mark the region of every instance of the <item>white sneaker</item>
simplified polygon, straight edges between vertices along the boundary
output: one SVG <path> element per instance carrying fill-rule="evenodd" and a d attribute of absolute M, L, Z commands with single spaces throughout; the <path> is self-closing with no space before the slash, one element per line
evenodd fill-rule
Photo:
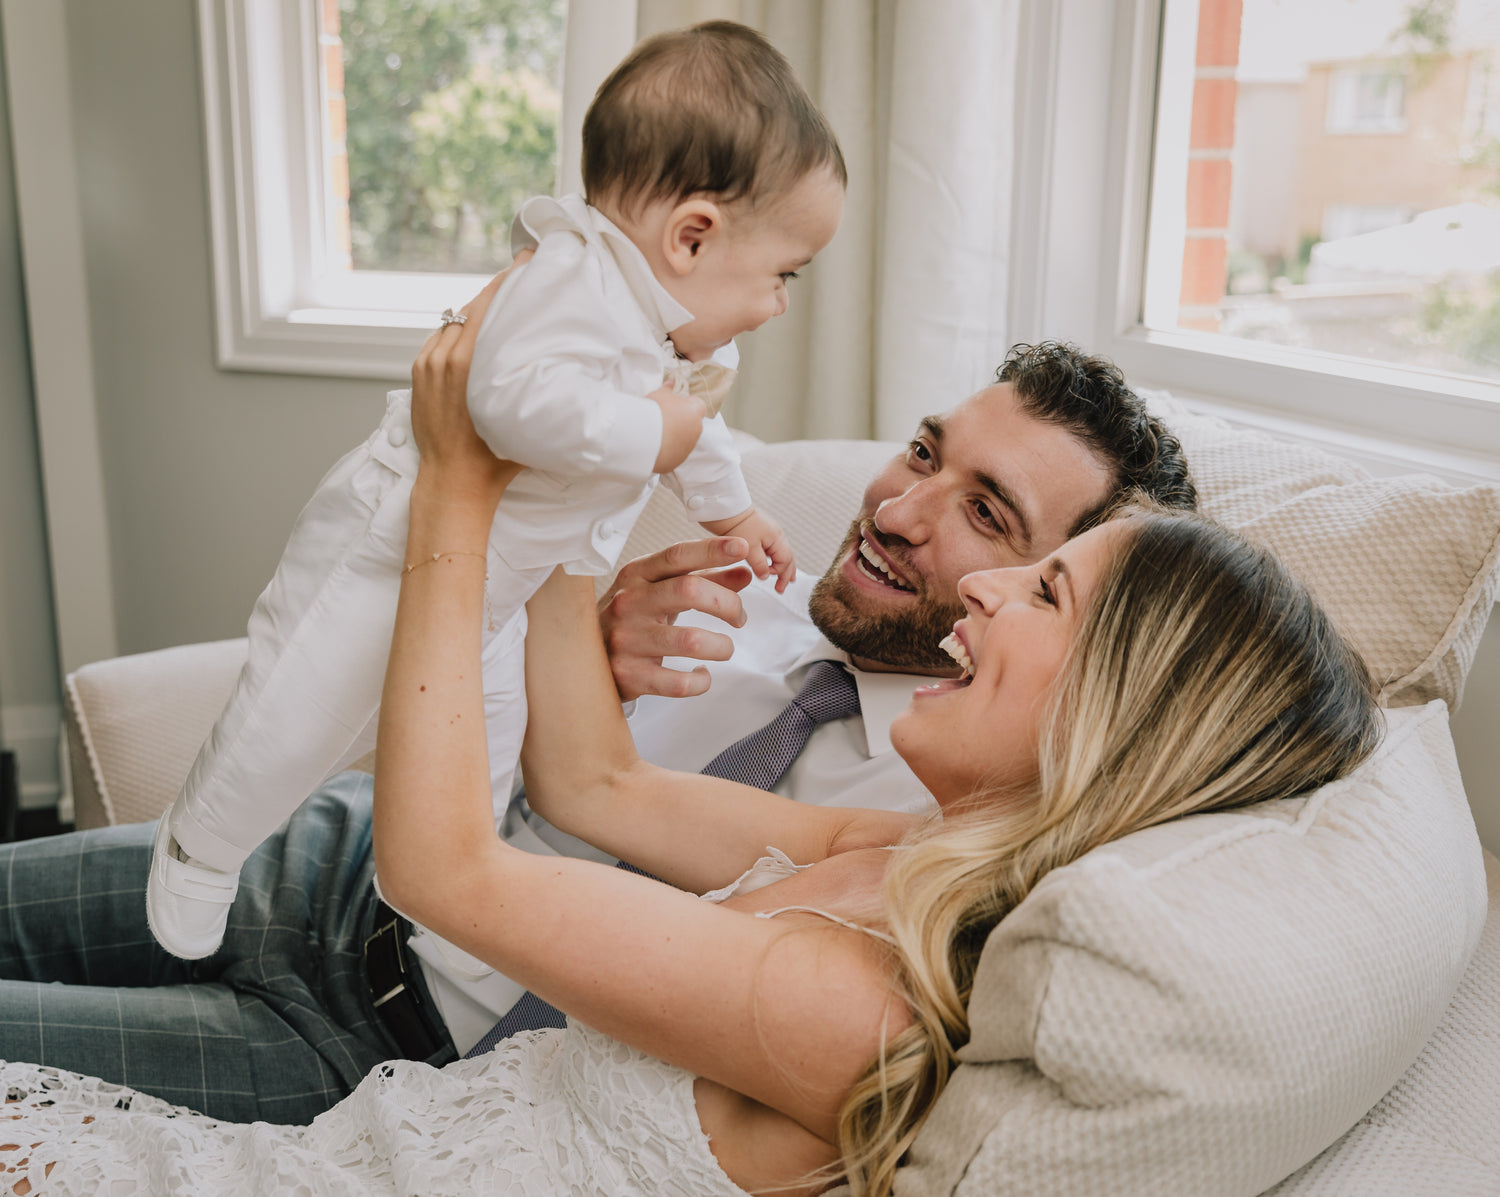
<path fill-rule="evenodd" d="M 182 854 L 170 825 L 171 807 L 159 819 L 146 895 L 148 924 L 157 941 L 168 951 L 181 959 L 200 959 L 218 950 L 225 933 L 229 910 L 238 889 L 238 871 L 228 872 L 208 866 Z"/>

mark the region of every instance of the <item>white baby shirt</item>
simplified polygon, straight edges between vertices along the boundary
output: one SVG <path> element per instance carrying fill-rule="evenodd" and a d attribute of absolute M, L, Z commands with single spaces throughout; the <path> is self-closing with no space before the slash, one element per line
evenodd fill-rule
<path fill-rule="evenodd" d="M 575 195 L 529 199 L 517 216 L 512 234 L 514 250 L 535 246 L 535 257 L 504 283 L 484 318 L 470 370 L 469 401 L 476 428 L 497 453 L 530 466 L 508 489 L 492 527 L 492 549 L 516 571 L 561 564 L 572 574 L 609 573 L 656 482 L 651 469 L 663 434 L 660 408 L 644 396 L 657 389 L 678 358 L 667 334 L 692 317 L 656 280 L 643 254 L 612 222 Z M 695 522 L 729 518 L 752 506 L 728 428 L 718 415 L 705 421 L 699 443 L 680 467 L 666 478 Z M 732 343 L 714 354 L 715 363 L 733 369 L 739 358 Z"/>

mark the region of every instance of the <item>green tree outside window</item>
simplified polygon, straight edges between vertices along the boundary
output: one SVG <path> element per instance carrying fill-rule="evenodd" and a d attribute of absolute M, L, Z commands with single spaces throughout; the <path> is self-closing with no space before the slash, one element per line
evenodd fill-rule
<path fill-rule="evenodd" d="M 352 262 L 355 269 L 489 274 L 509 259 L 508 229 L 515 210 L 526 196 L 553 191 L 556 172 L 560 73 L 566 0 L 340 0 L 340 35 L 343 45 Z"/>

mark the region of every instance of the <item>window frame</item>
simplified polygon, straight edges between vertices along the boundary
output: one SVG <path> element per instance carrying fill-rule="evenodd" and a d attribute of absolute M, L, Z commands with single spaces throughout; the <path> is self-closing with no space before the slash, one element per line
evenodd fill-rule
<path fill-rule="evenodd" d="M 1196 35 L 1196 8 L 1191 31 L 1166 28 L 1164 0 L 1025 0 L 1019 111 L 1047 119 L 1049 154 L 1029 149 L 1035 136 L 1022 133 L 1019 152 L 1017 220 L 1036 220 L 1037 228 L 1018 224 L 1014 244 L 1037 248 L 1017 257 L 1012 273 L 1013 340 L 1071 337 L 1112 358 L 1139 385 L 1160 387 L 1238 422 L 1314 441 L 1361 458 L 1376 469 L 1424 469 L 1452 478 L 1500 481 L 1500 383 L 1229 338 L 1206 332 L 1151 329 L 1142 322 L 1151 190 L 1154 184 L 1152 154 L 1163 38 Z"/>
<path fill-rule="evenodd" d="M 466 301 L 487 281 L 484 275 L 359 271 L 357 277 L 326 267 L 337 253 L 330 248 L 322 142 L 327 116 L 320 66 L 319 0 L 198 0 L 217 364 L 221 369 L 395 380 L 408 379 L 412 360 L 444 308 Z M 595 86 L 634 42 L 634 0 L 570 0 L 560 134 L 562 190 L 577 190 L 578 127 Z"/>

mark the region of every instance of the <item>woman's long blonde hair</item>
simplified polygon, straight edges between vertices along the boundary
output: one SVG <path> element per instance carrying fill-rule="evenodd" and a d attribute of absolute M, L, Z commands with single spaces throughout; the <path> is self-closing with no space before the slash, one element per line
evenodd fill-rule
<path fill-rule="evenodd" d="M 1343 775 L 1370 753 L 1380 733 L 1367 669 L 1300 583 L 1264 551 L 1202 517 L 1133 506 L 1127 511 L 1131 533 L 1105 571 L 1048 702 L 1040 739 L 1038 776 L 1030 794 L 982 794 L 921 832 L 892 860 L 883 892 L 897 951 L 897 975 L 915 1017 L 853 1089 L 841 1113 L 839 1146 L 854 1197 L 889 1194 L 897 1167 L 956 1065 L 956 1052 L 969 1038 L 967 1005 L 978 960 L 989 933 L 1048 873 L 1123 835 L 1181 816 L 1294 795 Z"/>

